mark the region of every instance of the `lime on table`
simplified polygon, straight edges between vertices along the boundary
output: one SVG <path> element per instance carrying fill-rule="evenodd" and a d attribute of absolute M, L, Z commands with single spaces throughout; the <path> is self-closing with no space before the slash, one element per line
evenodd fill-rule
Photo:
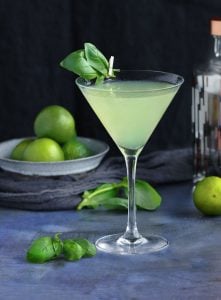
<path fill-rule="evenodd" d="M 13 149 L 10 157 L 15 160 L 23 160 L 23 154 L 26 148 L 33 140 L 34 139 L 26 139 L 22 141 L 16 145 L 14 149 Z"/>
<path fill-rule="evenodd" d="M 48 162 L 63 161 L 64 159 L 64 155 L 62 150 L 59 144 L 53 140 L 48 138 L 39 138 L 30 143 L 26 148 L 23 155 L 23 160 L 27 161 L 36 162 Z"/>
<path fill-rule="evenodd" d="M 76 136 L 75 122 L 73 117 L 69 111 L 63 107 L 55 105 L 45 107 L 42 111 L 40 111 L 36 118 L 34 122 L 34 129 L 35 133 L 39 138 L 43 137 L 47 137 L 52 139 L 59 143 L 64 143 L 71 139 L 74 136 Z"/>
<path fill-rule="evenodd" d="M 202 180 L 197 183 L 195 188 L 193 192 L 193 200 L 196 207 L 198 209 L 205 215 L 221 215 L 221 178 L 214 176 L 208 176 L 210 177 L 206 177 Z"/>
<path fill-rule="evenodd" d="M 63 149 L 65 160 L 69 160 L 83 158 L 92 155 L 92 152 L 87 146 L 76 139 L 71 139 L 71 140 L 64 144 L 62 149 Z"/>

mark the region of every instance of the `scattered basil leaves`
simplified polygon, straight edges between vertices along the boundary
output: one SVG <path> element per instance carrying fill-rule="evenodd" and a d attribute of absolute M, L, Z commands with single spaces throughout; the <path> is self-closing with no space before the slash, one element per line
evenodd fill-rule
<path fill-rule="evenodd" d="M 26 257 L 27 261 L 34 263 L 44 263 L 52 260 L 59 257 L 63 254 L 64 258 L 69 261 L 76 261 L 84 257 L 91 257 L 96 255 L 96 248 L 94 244 L 90 242 L 86 239 L 81 238 L 73 239 L 66 239 L 62 241 L 60 238 L 60 232 L 53 237 L 47 236 L 41 237 L 33 241 L 27 252 Z"/>
<path fill-rule="evenodd" d="M 116 183 L 111 183 L 103 184 L 99 186 L 95 189 L 87 191 L 85 191 L 82 197 L 82 200 L 77 207 L 77 210 L 80 210 L 85 207 L 92 208 L 96 209 L 101 206 L 107 209 L 112 210 L 127 209 L 128 205 L 127 196 L 128 198 L 128 186 L 127 179 L 123 178 L 122 182 Z M 135 187 L 135 196 L 137 208 L 148 210 L 156 210 L 160 205 L 162 200 L 160 195 L 150 184 L 145 181 L 141 180 L 136 180 Z"/>

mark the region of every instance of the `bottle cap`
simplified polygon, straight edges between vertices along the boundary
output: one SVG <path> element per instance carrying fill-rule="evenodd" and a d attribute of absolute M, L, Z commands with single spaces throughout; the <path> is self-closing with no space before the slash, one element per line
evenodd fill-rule
<path fill-rule="evenodd" d="M 212 19 L 211 22 L 211 33 L 212 35 L 221 36 L 221 19 Z"/>

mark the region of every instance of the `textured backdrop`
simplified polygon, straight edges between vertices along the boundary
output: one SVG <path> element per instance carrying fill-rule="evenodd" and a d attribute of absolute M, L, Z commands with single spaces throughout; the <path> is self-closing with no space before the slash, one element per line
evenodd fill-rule
<path fill-rule="evenodd" d="M 212 41 L 209 35 L 209 19 L 214 16 L 221 16 L 221 0 L 141 0 L 137 1 L 129 0 L 49 0 L 45 1 L 37 0 L 25 0 L 21 1 L 7 0 L 0 0 L 0 99 L 1 103 L 0 114 L 0 140 L 33 135 L 32 125 L 34 117 L 41 108 L 50 104 L 60 104 L 71 110 L 75 114 L 79 135 L 101 138 L 113 146 L 113 153 L 117 150 L 100 123 L 74 85 L 74 76 L 58 66 L 59 61 L 68 53 L 81 47 L 85 41 L 90 41 L 97 45 L 107 57 L 113 54 L 116 58 L 116 67 L 128 69 L 155 69 L 179 73 L 185 77 L 185 83 L 156 130 L 146 150 L 183 147 L 191 144 L 190 106 L 191 100 L 191 80 L 193 67 L 208 55 Z"/>

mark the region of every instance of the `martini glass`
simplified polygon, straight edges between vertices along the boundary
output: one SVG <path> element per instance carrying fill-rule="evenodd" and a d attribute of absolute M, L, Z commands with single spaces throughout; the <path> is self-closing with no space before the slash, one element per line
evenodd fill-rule
<path fill-rule="evenodd" d="M 128 219 L 125 233 L 116 234 L 104 236 L 97 240 L 96 245 L 99 250 L 106 252 L 118 254 L 142 254 L 161 250 L 168 246 L 168 241 L 164 238 L 156 235 L 142 236 L 137 229 L 136 216 L 135 183 L 137 159 L 143 148 L 184 80 L 181 76 L 175 74 L 156 71 L 142 70 L 121 70 L 114 79 L 108 79 L 101 83 L 95 86 L 94 82 L 85 80 L 81 78 L 77 78 L 76 83 L 86 99 L 124 156 L 126 164 L 128 181 Z"/>

